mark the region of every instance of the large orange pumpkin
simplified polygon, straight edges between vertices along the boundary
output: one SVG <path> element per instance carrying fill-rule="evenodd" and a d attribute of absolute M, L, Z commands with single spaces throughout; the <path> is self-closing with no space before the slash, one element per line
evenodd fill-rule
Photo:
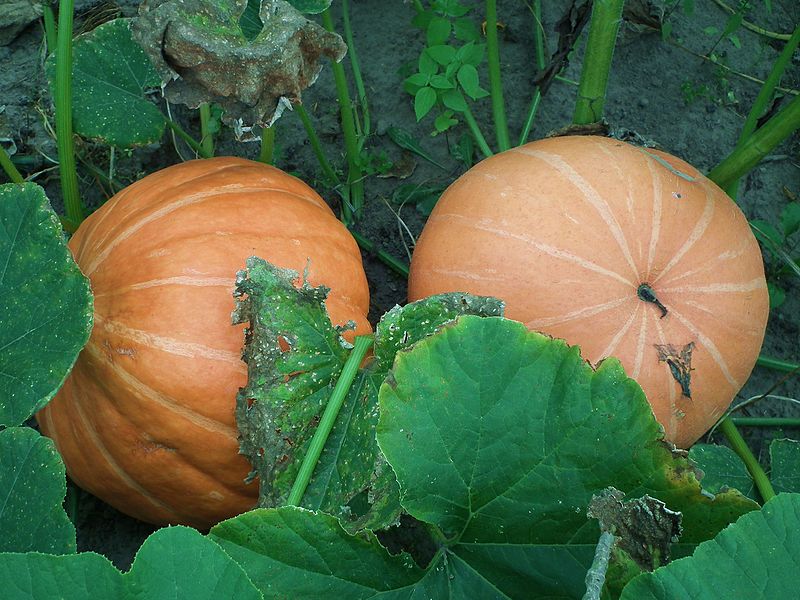
<path fill-rule="evenodd" d="M 721 189 L 685 162 L 668 154 L 603 137 L 575 136 L 544 139 L 503 153 L 477 164 L 446 190 L 427 222 L 413 254 L 409 284 L 409 301 L 450 290 L 497 296 L 507 301 L 507 317 L 524 322 L 528 327 L 581 346 L 583 356 L 595 364 L 608 356 L 618 356 L 629 375 L 640 383 L 668 439 L 680 447 L 689 447 L 718 419 L 749 376 L 761 348 L 768 314 L 768 297 L 760 249 L 742 212 Z"/>
<path fill-rule="evenodd" d="M 186 162 L 149 175 L 117 194 L 83 223 L 68 244 L 79 266 L 91 281 L 96 306 L 93 334 L 60 392 L 37 416 L 43 432 L 54 440 L 72 480 L 128 515 L 157 524 L 180 523 L 203 528 L 253 507 L 257 499 L 257 483 L 243 483 L 251 467 L 239 451 L 234 411 L 237 389 L 246 383 L 246 368 L 240 357 L 244 326 L 231 326 L 235 274 L 252 254 L 301 273 L 308 263 L 310 283 L 332 288 L 326 304 L 335 324 L 354 320 L 360 333 L 368 332 L 369 293 L 358 246 L 324 201 L 303 182 L 273 167 L 234 157 Z"/>

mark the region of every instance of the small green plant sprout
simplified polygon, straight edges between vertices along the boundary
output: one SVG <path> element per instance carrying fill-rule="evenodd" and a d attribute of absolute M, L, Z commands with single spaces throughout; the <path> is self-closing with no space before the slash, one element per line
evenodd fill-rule
<path fill-rule="evenodd" d="M 416 72 L 404 80 L 404 88 L 414 99 L 415 115 L 418 122 L 434 111 L 433 136 L 449 130 L 463 119 L 486 157 L 492 153 L 470 109 L 467 98 L 473 101 L 488 97 L 490 92 L 481 86 L 478 71 L 486 56 L 486 45 L 480 42 L 480 33 L 473 19 L 466 16 L 471 9 L 454 0 L 436 0 L 426 9 L 416 2 L 418 11 L 413 21 L 415 25 L 423 29 L 426 35 L 426 45 L 419 57 Z M 457 46 L 453 39 L 464 43 Z"/>
<path fill-rule="evenodd" d="M 777 227 L 764 220 L 751 220 L 751 226 L 756 236 L 767 251 L 769 257 L 767 274 L 771 308 L 776 308 L 784 303 L 786 296 L 786 292 L 784 288 L 785 281 L 792 275 L 800 275 L 800 261 L 797 256 L 797 248 L 800 238 L 797 234 L 800 229 L 800 203 L 792 200 L 781 210 L 779 226 Z"/>

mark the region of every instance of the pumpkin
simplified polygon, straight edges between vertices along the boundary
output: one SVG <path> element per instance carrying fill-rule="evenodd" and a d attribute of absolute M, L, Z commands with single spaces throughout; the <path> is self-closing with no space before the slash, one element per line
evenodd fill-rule
<path fill-rule="evenodd" d="M 203 529 L 253 507 L 258 496 L 257 483 L 244 484 L 251 467 L 240 453 L 234 412 L 237 390 L 246 383 L 246 366 L 241 360 L 243 326 L 231 326 L 235 276 L 252 254 L 301 273 L 308 266 L 308 281 L 332 288 L 326 303 L 334 325 L 355 321 L 357 333 L 368 333 L 369 292 L 358 246 L 324 201 L 305 183 L 271 166 L 234 157 L 189 161 L 149 175 L 118 193 L 83 222 L 68 244 L 80 268 L 90 279 L 94 295 L 94 329 L 60 393 L 37 416 L 42 431 L 54 440 L 73 481 L 126 514 L 156 524 L 184 524 Z"/>
<path fill-rule="evenodd" d="M 546 138 L 499 154 L 474 166 L 444 192 L 424 228 L 413 253 L 409 282 L 409 301 L 450 290 L 496 296 L 506 301 L 506 315 L 536 330 L 580 346 L 584 357 L 594 364 L 613 355 L 642 387 L 668 440 L 680 447 L 689 447 L 722 415 L 753 369 L 763 340 L 768 314 L 768 296 L 761 253 L 743 213 L 720 188 L 684 161 L 660 151 L 638 147 L 613 139 L 591 136 Z"/>

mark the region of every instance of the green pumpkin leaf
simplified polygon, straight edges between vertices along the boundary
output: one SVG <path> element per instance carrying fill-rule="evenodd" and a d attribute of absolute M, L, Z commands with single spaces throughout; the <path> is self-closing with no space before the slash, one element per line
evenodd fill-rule
<path fill-rule="evenodd" d="M 591 562 L 599 531 L 584 512 L 594 492 L 612 485 L 632 497 L 651 495 L 684 514 L 684 544 L 712 537 L 725 525 L 757 505 L 737 494 L 706 497 L 688 460 L 672 455 L 637 383 L 627 378 L 617 360 L 607 359 L 595 372 L 581 359 L 578 349 L 529 331 L 521 324 L 501 319 L 466 316 L 399 355 L 380 393 L 379 443 L 400 484 L 403 507 L 415 518 L 437 525 L 452 542 L 448 550 L 473 571 L 511 597 L 543 595 L 582 596 L 583 575 Z"/>
<path fill-rule="evenodd" d="M 357 536 L 349 535 L 334 517 L 296 507 L 282 507 L 275 509 L 258 509 L 223 522 L 212 528 L 209 535 L 230 557 L 241 565 L 257 588 L 270 598 L 345 598 L 349 600 L 372 598 L 393 590 L 400 590 L 414 584 L 425 574 L 407 555 L 391 556 L 370 532 Z"/>
<path fill-rule="evenodd" d="M 770 446 L 770 460 L 771 468 L 770 479 L 776 492 L 800 492 L 800 442 L 788 439 L 779 439 L 772 442 Z"/>
<path fill-rule="evenodd" d="M 704 473 L 701 482 L 704 489 L 714 494 L 720 493 L 726 488 L 732 488 L 740 491 L 749 498 L 756 500 L 756 493 L 753 481 L 744 464 L 735 452 L 726 446 L 711 444 L 695 444 L 689 451 L 689 457 Z"/>
<path fill-rule="evenodd" d="M 138 552 L 130 571 L 124 577 L 130 597 L 145 600 L 159 600 L 165 597 L 190 600 L 233 598 L 240 600 L 260 600 L 262 596 L 239 565 L 233 560 L 215 543 L 192 528 L 179 526 L 159 529 L 147 538 Z"/>
<path fill-rule="evenodd" d="M 66 491 L 66 481 L 65 468 L 52 440 L 38 434 L 35 430 L 25 427 L 13 427 L 0 431 L 0 552 L 40 552 L 54 554 L 67 554 L 76 552 L 76 538 L 75 529 L 62 507 Z"/>
<path fill-rule="evenodd" d="M 132 38 L 129 19 L 114 19 L 75 39 L 73 46 L 72 98 L 74 131 L 81 136 L 121 148 L 128 148 L 156 142 L 162 137 L 166 121 L 160 109 L 147 98 L 148 93 L 161 87 L 161 79 L 143 50 Z M 52 91 L 55 85 L 55 53 L 48 58 L 46 69 Z"/>
<path fill-rule="evenodd" d="M 214 600 L 222 598 L 235 598 L 239 600 L 259 600 L 263 597 L 240 567 L 211 539 L 190 528 L 180 526 L 160 529 L 147 538 L 138 552 L 130 571 L 123 575 L 104 557 L 94 553 L 84 553 L 65 556 L 54 556 L 34 553 L 22 554 L 8 553 L 0 554 L 0 581 L 4 600 L 49 600 L 56 598 L 71 600 L 106 600 L 120 598 L 135 598 L 139 600 L 161 600 L 167 598 L 178 600 Z"/>
<path fill-rule="evenodd" d="M 242 437 L 241 447 L 254 466 L 260 482 L 260 507 L 273 507 L 283 504 L 289 493 L 325 405 L 333 389 L 349 353 L 349 345 L 340 338 L 340 332 L 331 325 L 324 304 L 328 289 L 303 283 L 297 288 L 298 273 L 274 267 L 261 259 L 251 258 L 237 280 L 237 322 L 250 322 L 244 358 L 248 365 L 248 383 L 237 398 L 237 419 Z M 374 361 L 358 374 L 347 395 L 304 496 L 302 506 L 338 515 L 350 530 L 385 527 L 396 520 L 400 511 L 398 489 L 393 472 L 379 453 L 376 437 L 378 391 L 397 351 L 434 332 L 438 327 L 462 314 L 501 314 L 502 302 L 458 294 L 446 294 L 396 308 L 386 314 L 376 328 Z M 369 497 L 366 510 L 356 504 L 366 493 Z"/>
<path fill-rule="evenodd" d="M 91 330 L 93 310 L 89 282 L 79 270 L 66 246 L 58 216 L 52 211 L 43 190 L 35 184 L 0 185 L 0 426 L 18 426 L 47 403 L 60 387 L 88 339 Z"/>
<path fill-rule="evenodd" d="M 796 597 L 797 589 L 797 574 L 800 570 L 800 495 L 788 493 L 778 495 L 765 504 L 761 510 L 748 513 L 711 540 L 699 545 L 692 556 L 675 561 L 653 572 L 640 575 L 626 586 L 621 597 L 625 600 L 636 600 L 688 598 L 701 598 L 705 600 L 729 600 L 733 598 L 745 598 L 752 600 Z"/>
<path fill-rule="evenodd" d="M 95 553 L 84 553 L 65 556 L 57 556 L 35 553 L 19 554 L 7 553 L 0 555 L 0 587 L 3 591 L 3 600 L 51 600 L 57 598 L 65 600 L 103 600 L 124 598 L 124 586 L 122 574 L 116 570 L 107 558 Z"/>

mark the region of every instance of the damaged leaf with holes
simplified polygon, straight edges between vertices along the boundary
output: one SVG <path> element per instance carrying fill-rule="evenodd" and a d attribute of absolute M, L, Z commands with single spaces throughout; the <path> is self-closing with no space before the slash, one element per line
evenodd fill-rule
<path fill-rule="evenodd" d="M 330 394 L 349 355 L 350 346 L 331 323 L 324 305 L 328 290 L 324 287 L 314 288 L 295 272 L 278 268 L 260 259 L 250 258 L 237 280 L 237 308 L 234 318 L 237 323 L 248 323 L 244 355 L 248 368 L 248 384 L 237 397 L 237 420 L 241 436 L 241 449 L 254 465 L 253 476 L 258 476 L 260 484 L 259 506 L 268 507 L 281 505 L 287 497 Z M 400 511 L 398 486 L 393 472 L 378 449 L 375 433 L 378 416 L 378 391 L 392 365 L 397 352 L 434 333 L 441 326 L 462 314 L 501 315 L 503 305 L 499 300 L 459 294 L 443 294 L 388 311 L 376 328 L 374 358 L 360 370 L 346 397 L 304 497 L 301 506 L 337 515 L 348 530 L 377 529 L 395 522 Z"/>
<path fill-rule="evenodd" d="M 321 59 L 342 60 L 347 48 L 341 38 L 304 17 L 291 3 L 284 0 L 261 0 L 257 18 L 246 0 L 154 0 L 142 4 L 134 28 L 134 35 L 143 47 L 166 83 L 165 92 L 168 100 L 195 108 L 203 103 L 216 103 L 224 109 L 223 121 L 232 126 L 239 137 L 248 138 L 253 126 L 269 126 L 290 103 L 300 102 L 301 92 L 314 83 L 322 68 Z"/>

